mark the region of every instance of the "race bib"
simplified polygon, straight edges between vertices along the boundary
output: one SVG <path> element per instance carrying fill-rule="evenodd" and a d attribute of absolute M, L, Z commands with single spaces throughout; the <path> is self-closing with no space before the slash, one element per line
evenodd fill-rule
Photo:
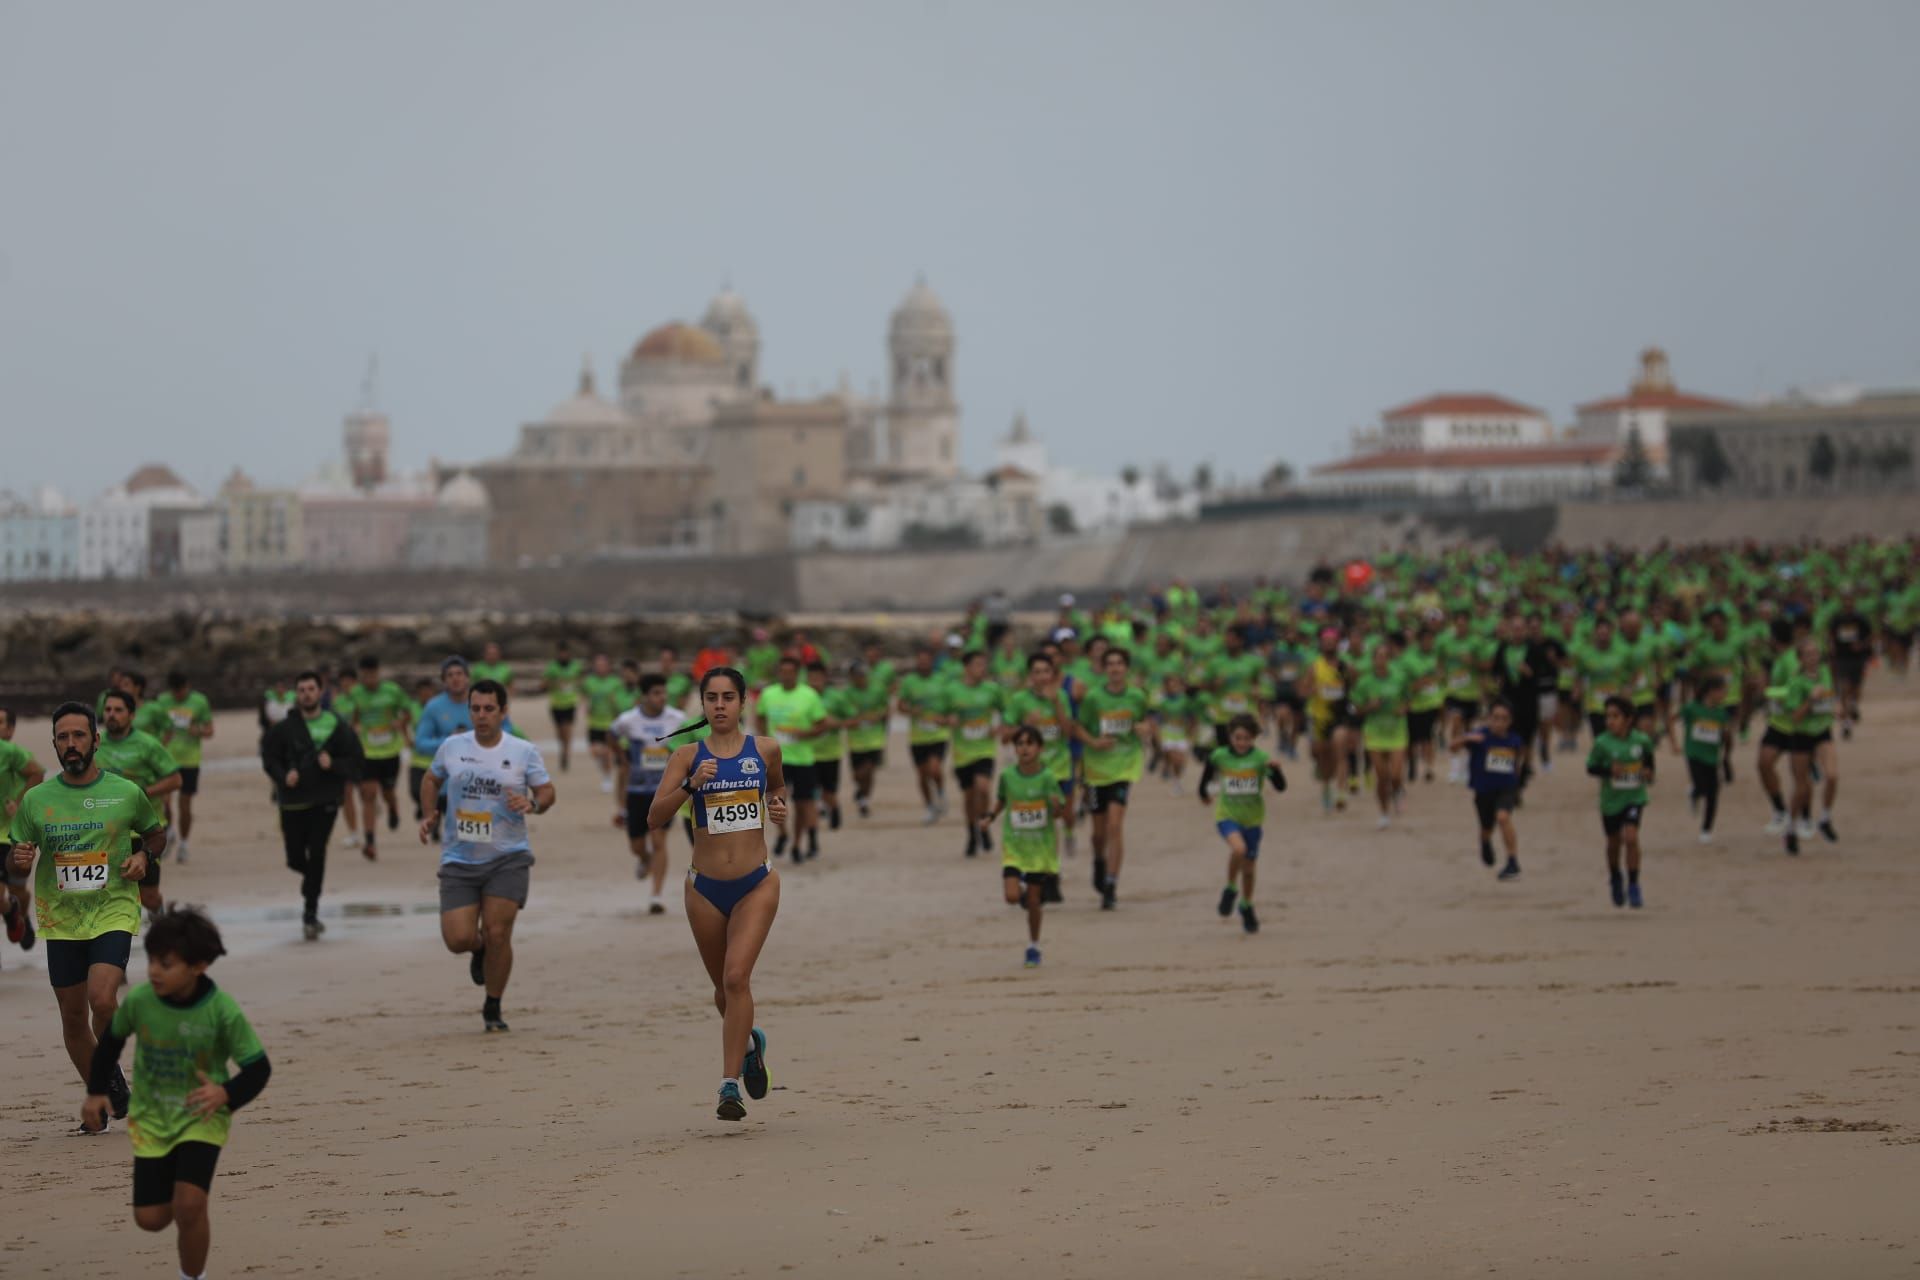
<path fill-rule="evenodd" d="M 1617 789 L 1635 789 L 1641 786 L 1643 781 L 1643 768 L 1639 763 L 1614 764 L 1611 773 L 1612 785 Z"/>
<path fill-rule="evenodd" d="M 1458 690 L 1470 688 L 1473 683 L 1473 676 L 1471 672 L 1463 671 L 1458 671 L 1448 674 L 1447 687 L 1451 690 Z"/>
<path fill-rule="evenodd" d="M 784 748 L 794 745 L 800 740 L 800 736 L 797 732 L 783 728 L 777 728 L 775 732 L 776 741 Z"/>
<path fill-rule="evenodd" d="M 1229 694 L 1222 697 L 1221 704 L 1223 710 L 1234 715 L 1245 713 L 1250 710 L 1250 702 L 1244 694 Z"/>
<path fill-rule="evenodd" d="M 650 744 L 643 747 L 641 755 L 641 763 L 643 770 L 650 772 L 664 772 L 670 760 L 673 749 L 665 744 Z"/>
<path fill-rule="evenodd" d="M 1038 801 L 1022 801 L 1012 804 L 1008 811 L 1011 830 L 1028 832 L 1044 830 L 1048 821 L 1048 811 L 1045 803 Z"/>
<path fill-rule="evenodd" d="M 712 835 L 759 829 L 763 827 L 761 799 L 758 791 L 751 789 L 738 789 L 709 794 L 704 800 L 706 813 L 706 830 Z"/>
<path fill-rule="evenodd" d="M 368 747 L 382 747 L 391 744 L 395 739 L 394 730 L 384 728 L 382 729 L 369 729 L 366 739 Z"/>
<path fill-rule="evenodd" d="M 1810 712 L 1816 716 L 1833 716 L 1837 711 L 1837 699 L 1829 694 L 1828 696 L 1815 696 L 1810 702 Z"/>
<path fill-rule="evenodd" d="M 962 739 L 970 741 L 979 741 L 987 739 L 990 734 L 991 722 L 980 721 L 964 723 L 961 730 Z"/>
<path fill-rule="evenodd" d="M 1039 731 L 1044 742 L 1053 743 L 1059 740 L 1061 733 L 1061 728 L 1057 721 L 1049 721 L 1035 726 Z"/>
<path fill-rule="evenodd" d="M 1160 740 L 1163 751 L 1185 753 L 1190 750 L 1190 743 L 1186 738 L 1172 737 L 1164 737 Z"/>
<path fill-rule="evenodd" d="M 1838 639 L 1845 644 L 1853 644 L 1859 639 L 1858 629 L 1851 625 L 1845 625 L 1838 629 Z"/>
<path fill-rule="evenodd" d="M 1718 745 L 1721 741 L 1722 735 L 1720 725 L 1716 722 L 1703 721 L 1695 723 L 1690 732 L 1690 738 L 1696 742 L 1712 745 Z"/>
<path fill-rule="evenodd" d="M 493 840 L 493 811 L 454 810 L 455 835 L 460 841 L 482 844 L 491 844 Z"/>
<path fill-rule="evenodd" d="M 1319 686 L 1318 693 L 1319 699 L 1325 703 L 1336 703 L 1345 697 L 1345 685 L 1332 685 L 1324 684 Z"/>
<path fill-rule="evenodd" d="M 1511 774 L 1516 773 L 1516 759 L 1512 750 L 1497 750 L 1487 752 L 1484 765 L 1486 773 Z"/>
<path fill-rule="evenodd" d="M 1132 733 L 1134 721 L 1132 715 L 1114 715 L 1110 716 L 1102 716 L 1099 721 L 1099 732 L 1102 737 L 1123 737 Z"/>
<path fill-rule="evenodd" d="M 1226 796 L 1247 798 L 1258 797 L 1260 790 L 1260 780 L 1259 776 L 1227 775 L 1223 777 L 1223 792 Z"/>
<path fill-rule="evenodd" d="M 915 732 L 924 735 L 935 735 L 944 732 L 944 726 L 939 722 L 931 719 L 921 718 L 913 722 Z"/>
<path fill-rule="evenodd" d="M 108 854 L 104 852 L 90 853 L 57 853 L 53 855 L 57 888 L 63 892 L 98 892 L 107 886 L 109 877 Z"/>
<path fill-rule="evenodd" d="M 176 708 L 169 712 L 169 719 L 176 729 L 185 730 L 189 728 L 192 722 L 192 711 L 184 708 Z"/>

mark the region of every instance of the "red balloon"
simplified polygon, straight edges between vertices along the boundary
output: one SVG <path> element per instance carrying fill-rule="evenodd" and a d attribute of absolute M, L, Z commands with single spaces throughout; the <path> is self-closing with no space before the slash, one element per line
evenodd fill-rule
<path fill-rule="evenodd" d="M 1363 590 L 1371 583 L 1375 572 L 1368 562 L 1356 560 L 1347 564 L 1344 571 L 1344 580 L 1347 587 L 1356 592 Z"/>

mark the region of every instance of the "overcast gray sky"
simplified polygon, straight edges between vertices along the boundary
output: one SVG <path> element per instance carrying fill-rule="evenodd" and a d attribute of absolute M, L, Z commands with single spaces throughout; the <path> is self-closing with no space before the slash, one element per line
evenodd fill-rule
<path fill-rule="evenodd" d="M 81 498 L 155 457 L 209 488 L 236 462 L 265 480 L 292 481 L 332 455 L 369 351 L 378 350 L 400 463 L 494 455 L 571 387 L 584 350 L 609 384 L 620 357 L 654 323 L 696 316 L 730 276 L 761 322 L 764 376 L 778 388 L 882 376 L 887 315 L 921 270 L 955 315 L 965 461 L 979 467 L 1019 406 L 1060 461 L 1107 470 L 1160 458 L 1251 475 L 1278 457 L 1303 465 L 1344 453 L 1347 429 L 1399 401 L 1441 389 L 1497 389 L 1569 418 L 1573 403 L 1623 390 L 1643 344 L 1664 343 L 1688 389 L 1739 396 L 1831 381 L 1920 384 L 1920 163 L 1920 4 L 1848 2 L 1340 3 L 522 3 L 0 3 L 0 426 L 12 488 L 48 478 Z"/>

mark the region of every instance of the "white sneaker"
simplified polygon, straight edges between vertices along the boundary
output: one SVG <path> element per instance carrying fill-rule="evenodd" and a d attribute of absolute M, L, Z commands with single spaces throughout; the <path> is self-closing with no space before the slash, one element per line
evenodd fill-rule
<path fill-rule="evenodd" d="M 666 905 L 661 895 L 655 894 L 649 898 L 649 914 L 666 914 Z"/>
<path fill-rule="evenodd" d="M 940 813 L 938 806 L 930 804 L 926 809 L 923 821 L 923 825 L 933 825 L 937 823 L 939 819 Z"/>
<path fill-rule="evenodd" d="M 1796 834 L 1803 839 L 1811 839 L 1816 833 L 1816 829 L 1811 819 L 1803 818 L 1796 823 Z"/>
<path fill-rule="evenodd" d="M 609 794 L 613 791 L 614 787 L 613 779 L 611 777 L 603 776 L 600 783 L 600 790 L 604 793 Z"/>
<path fill-rule="evenodd" d="M 1698 835 L 1698 843 L 1702 845 L 1709 845 L 1713 843 L 1713 836 L 1711 832 L 1703 831 Z"/>
<path fill-rule="evenodd" d="M 1789 827 L 1789 820 L 1785 814 L 1776 812 L 1769 820 L 1764 829 L 1765 834 L 1775 836 L 1784 835 Z"/>
<path fill-rule="evenodd" d="M 189 861 L 189 846 L 186 838 L 177 838 L 173 844 L 172 853 L 176 863 L 183 865 Z"/>
<path fill-rule="evenodd" d="M 357 831 L 349 829 L 343 837 L 341 847 L 349 849 L 358 849 L 362 843 L 362 838 Z"/>
<path fill-rule="evenodd" d="M 1391 819 L 1385 815 L 1381 815 L 1378 819 L 1376 825 L 1377 830 L 1384 831 L 1390 828 L 1391 824 Z"/>
<path fill-rule="evenodd" d="M 1540 771 L 1543 776 L 1550 776 L 1553 771 L 1553 765 L 1552 761 L 1548 760 L 1540 763 Z"/>

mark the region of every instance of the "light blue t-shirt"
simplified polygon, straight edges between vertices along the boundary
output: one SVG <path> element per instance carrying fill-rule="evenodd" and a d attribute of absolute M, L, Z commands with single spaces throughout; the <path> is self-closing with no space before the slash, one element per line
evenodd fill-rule
<path fill-rule="evenodd" d="M 438 748 L 430 772 L 445 787 L 446 809 L 442 824 L 443 862 L 481 865 L 512 853 L 529 851 L 526 817 L 507 808 L 507 798 L 551 781 L 538 748 L 526 740 L 504 735 L 496 745 L 482 749 L 471 731 L 447 737 Z"/>

